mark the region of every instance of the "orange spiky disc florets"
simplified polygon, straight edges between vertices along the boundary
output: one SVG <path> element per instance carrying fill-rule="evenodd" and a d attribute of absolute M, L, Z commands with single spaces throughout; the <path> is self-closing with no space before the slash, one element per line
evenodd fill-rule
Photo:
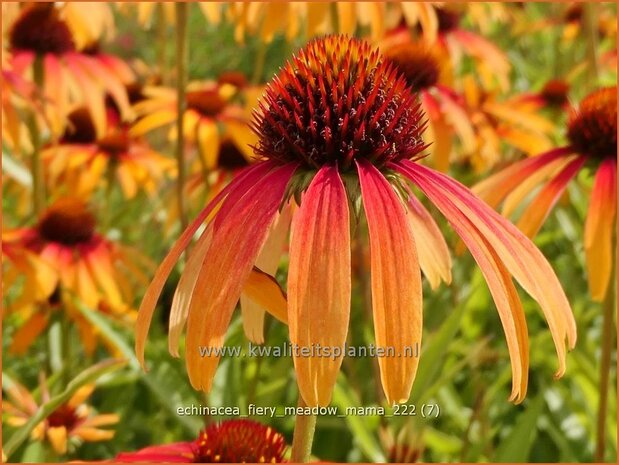
<path fill-rule="evenodd" d="M 366 158 L 379 167 L 390 161 L 413 158 L 426 147 L 421 137 L 424 129 L 423 116 L 416 94 L 412 92 L 405 79 L 391 63 L 380 55 L 377 49 L 360 40 L 343 36 L 330 36 L 312 41 L 292 59 L 267 87 L 258 111 L 254 112 L 253 130 L 259 135 L 259 141 L 255 149 L 258 156 L 283 162 L 298 161 L 309 167 L 317 168 L 323 165 L 337 163 L 341 169 L 348 169 L 356 158 Z"/>
<path fill-rule="evenodd" d="M 573 148 L 579 153 L 593 157 L 616 157 L 617 153 L 617 87 L 610 87 L 595 91 L 583 99 L 578 110 L 573 112 L 568 123 L 568 138 Z"/>
<path fill-rule="evenodd" d="M 38 224 L 37 228 L 41 237 L 49 241 L 56 242 L 66 245 L 74 245 L 87 242 L 93 237 L 96 223 L 96 219 L 85 203 L 80 200 L 72 198 L 65 198 L 57 201 L 44 212 Z"/>
<path fill-rule="evenodd" d="M 198 463 L 283 463 L 286 444 L 282 435 L 270 427 L 251 420 L 229 420 L 218 424 L 211 424 L 206 430 L 202 431 L 196 443 L 198 447 L 196 458 Z"/>
<path fill-rule="evenodd" d="M 34 4 L 25 8 L 12 26 L 9 35 L 9 43 L 13 51 L 30 51 L 39 54 L 51 53 L 59 55 L 75 49 L 72 33 L 66 23 L 60 18 L 57 10 L 51 2 L 42 4 Z"/>

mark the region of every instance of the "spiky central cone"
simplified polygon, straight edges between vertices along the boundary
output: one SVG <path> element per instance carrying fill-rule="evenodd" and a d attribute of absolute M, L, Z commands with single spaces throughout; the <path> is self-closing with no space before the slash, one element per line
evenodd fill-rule
<path fill-rule="evenodd" d="M 283 436 L 268 426 L 249 420 L 230 420 L 218 424 L 214 424 L 201 432 L 197 444 L 196 463 L 279 463 L 283 462 L 286 446 Z"/>
<path fill-rule="evenodd" d="M 211 89 L 199 90 L 187 92 L 186 96 L 187 108 L 192 109 L 204 116 L 209 117 L 215 117 L 226 107 L 226 101 L 222 98 L 217 89 Z"/>
<path fill-rule="evenodd" d="M 549 105 L 556 106 L 561 106 L 568 103 L 568 99 L 569 85 L 564 81 L 558 79 L 554 79 L 547 82 L 543 88 L 541 94 L 544 99 Z"/>
<path fill-rule="evenodd" d="M 610 157 L 616 157 L 617 153 L 617 87 L 610 87 L 595 91 L 582 100 L 579 109 L 572 114 L 568 124 L 568 138 L 573 148 L 578 152 L 595 158 Z"/>
<path fill-rule="evenodd" d="M 43 214 L 38 224 L 38 230 L 40 235 L 45 239 L 52 242 L 56 242 L 70 246 L 88 242 L 93 236 L 96 223 L 95 217 L 89 210 L 86 204 L 77 199 L 69 198 L 59 200 L 47 209 Z"/>
<path fill-rule="evenodd" d="M 59 55 L 74 50 L 75 46 L 71 32 L 65 22 L 60 19 L 57 9 L 53 7 L 53 2 L 40 5 L 32 5 L 25 8 L 13 25 L 9 34 L 9 41 L 11 49 L 15 51 L 21 50 L 34 52 L 38 54 L 45 54 L 49 53 Z"/>
<path fill-rule="evenodd" d="M 424 127 L 423 114 L 417 101 L 417 97 L 397 69 L 366 42 L 343 36 L 331 36 L 313 40 L 292 59 L 268 86 L 252 123 L 252 128 L 260 138 L 255 150 L 258 156 L 283 162 L 298 161 L 309 167 L 317 168 L 323 165 L 337 163 L 340 169 L 348 169 L 356 158 L 368 159 L 379 167 L 390 161 L 406 158 L 411 159 L 425 148 L 422 137 Z"/>
<path fill-rule="evenodd" d="M 78 108 L 70 113 L 68 117 L 68 123 L 64 133 L 60 139 L 60 143 L 69 144 L 88 144 L 96 142 L 96 130 L 88 109 L 84 108 Z"/>
<path fill-rule="evenodd" d="M 49 427 L 59 427 L 64 426 L 68 430 L 72 429 L 78 422 L 79 418 L 75 409 L 67 404 L 63 404 L 54 411 L 52 413 L 47 419 Z"/>
<path fill-rule="evenodd" d="M 410 88 L 414 91 L 418 91 L 432 87 L 439 81 L 440 69 L 437 57 L 425 45 L 416 42 L 396 45 L 385 51 L 385 56 L 394 63 L 403 74 Z"/>

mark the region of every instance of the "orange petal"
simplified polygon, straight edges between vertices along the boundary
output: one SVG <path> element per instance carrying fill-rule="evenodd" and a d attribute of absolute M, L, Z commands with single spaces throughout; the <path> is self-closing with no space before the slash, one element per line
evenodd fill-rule
<path fill-rule="evenodd" d="M 54 450 L 57 454 L 64 455 L 67 450 L 67 430 L 63 425 L 58 427 L 49 427 L 47 430 L 47 436 Z"/>
<path fill-rule="evenodd" d="M 206 391 L 210 390 L 220 354 L 216 352 L 222 345 L 229 322 L 244 285 L 251 272 L 258 254 L 267 237 L 268 231 L 282 201 L 286 187 L 296 168 L 296 164 L 288 164 L 275 169 L 259 180 L 233 205 L 227 210 L 222 209 L 213 220 L 214 229 L 212 242 L 204 258 L 205 265 L 199 273 L 190 305 L 187 323 L 186 354 L 186 364 L 191 383 L 194 388 Z M 202 357 L 201 348 L 210 348 L 213 352 Z"/>
<path fill-rule="evenodd" d="M 191 300 L 198 274 L 204 263 L 204 258 L 211 243 L 212 238 L 213 228 L 209 225 L 198 240 L 188 259 L 175 291 L 172 302 L 169 320 L 169 327 L 168 346 L 170 354 L 175 357 L 179 357 L 178 345 L 182 331 L 185 325 Z"/>
<path fill-rule="evenodd" d="M 565 190 L 568 184 L 579 171 L 586 161 L 585 157 L 579 157 L 571 162 L 564 168 L 547 184 L 543 188 L 528 206 L 516 225 L 529 237 L 533 238 L 537 233 L 550 212 Z"/>
<path fill-rule="evenodd" d="M 303 196 L 299 210 L 294 215 L 291 231 L 290 258 L 288 281 L 289 301 L 288 313 L 291 345 L 300 353 L 294 353 L 294 362 L 300 393 L 309 406 L 328 405 L 343 358 L 350 313 L 351 277 L 350 225 L 347 195 L 336 166 L 324 166 L 317 173 Z M 335 353 L 326 356 L 312 353 L 312 348 L 319 346 Z M 310 356 L 302 355 L 306 351 Z"/>
<path fill-rule="evenodd" d="M 255 303 L 262 309 L 264 309 L 284 324 L 288 322 L 286 295 L 273 276 L 264 272 L 255 266 L 251 272 L 245 284 L 243 291 L 250 300 Z"/>
<path fill-rule="evenodd" d="M 584 241 L 585 245 L 588 282 L 592 298 L 597 301 L 601 301 L 605 298 L 611 278 L 612 266 L 615 254 L 612 245 L 612 240 L 615 227 L 614 221 L 617 205 L 616 160 L 610 158 L 603 161 L 596 174 L 585 225 Z"/>
<path fill-rule="evenodd" d="M 37 338 L 47 326 L 48 320 L 48 316 L 40 312 L 37 312 L 32 315 L 15 333 L 9 350 L 13 353 L 19 355 L 23 355 L 30 346 Z"/>
<path fill-rule="evenodd" d="M 367 161 L 357 161 L 364 208 L 368 224 L 370 243 L 372 299 L 373 314 L 377 348 L 384 348 L 386 354 L 394 350 L 392 356 L 378 357 L 383 388 L 389 404 L 407 401 L 418 366 L 418 358 L 412 348 L 421 344 L 422 328 L 422 293 L 420 268 L 413 234 L 403 205 L 391 186 L 379 171 Z"/>
<path fill-rule="evenodd" d="M 569 347 L 573 348 L 576 341 L 576 326 L 571 309 L 564 292 L 554 272 L 545 258 L 532 242 L 513 225 L 477 198 L 465 187 L 453 179 L 417 163 L 405 161 L 393 166 L 407 176 L 426 193 L 437 206 L 446 199 L 471 220 L 495 250 L 510 272 L 527 292 L 539 303 L 548 323 L 558 356 L 559 366 L 555 374 L 556 377 L 562 376 L 565 370 L 566 340 Z"/>
<path fill-rule="evenodd" d="M 263 176 L 274 166 L 268 162 L 263 162 L 247 168 L 227 186 L 202 210 L 198 216 L 185 230 L 160 264 L 150 285 L 146 291 L 139 309 L 136 325 L 136 338 L 135 349 L 137 358 L 144 368 L 144 350 L 146 339 L 157 301 L 168 277 L 180 256 L 190 243 L 196 231 L 222 201 L 231 192 L 239 193 L 247 191 L 257 178 Z"/>
<path fill-rule="evenodd" d="M 451 281 L 451 259 L 448 248 L 442 233 L 432 216 L 412 192 L 409 195 L 409 207 L 407 213 L 417 248 L 419 259 L 421 269 L 428 280 L 432 289 L 436 289 L 440 284 L 441 280 L 449 284 Z"/>
<path fill-rule="evenodd" d="M 269 275 L 275 275 L 288 237 L 288 232 L 290 227 L 291 215 L 290 207 L 286 206 L 276 220 L 267 240 L 256 261 L 256 267 Z M 250 340 L 259 344 L 263 343 L 264 339 L 264 315 L 265 309 L 254 301 L 244 292 L 241 296 L 241 309 L 244 329 L 245 333 Z M 284 298 L 284 317 L 287 322 L 287 310 Z"/>
<path fill-rule="evenodd" d="M 527 388 L 529 355 L 528 337 L 524 312 L 518 295 L 508 271 L 494 249 L 475 226 L 474 222 L 459 210 L 449 200 L 438 195 L 429 195 L 441 211 L 449 220 L 451 224 L 468 248 L 483 273 L 498 311 L 504 330 L 509 351 L 512 370 L 512 390 L 510 399 L 518 403 L 522 401 L 526 393 Z"/>

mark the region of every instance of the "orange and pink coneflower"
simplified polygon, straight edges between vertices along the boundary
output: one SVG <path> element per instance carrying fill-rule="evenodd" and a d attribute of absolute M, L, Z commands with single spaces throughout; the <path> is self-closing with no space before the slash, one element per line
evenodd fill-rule
<path fill-rule="evenodd" d="M 351 224 L 364 217 L 369 231 L 372 304 L 376 345 L 404 353 L 405 347 L 421 342 L 423 314 L 421 272 L 450 280 L 450 257 L 437 225 L 411 188 L 419 189 L 435 204 L 465 243 L 482 270 L 496 304 L 504 328 L 512 365 L 512 401 L 521 402 L 526 392 L 528 375 L 528 337 L 524 312 L 511 276 L 539 303 L 549 325 L 559 359 L 558 377 L 565 371 L 566 348 L 575 346 L 576 326 L 566 297 L 549 263 L 527 237 L 458 182 L 418 163 L 427 146 L 421 137 L 426 123 L 417 96 L 397 69 L 368 43 L 343 36 L 331 36 L 308 43 L 269 84 L 252 123 L 259 139 L 254 151 L 261 160 L 242 171 L 195 219 L 162 262 L 144 298 L 138 315 L 136 349 L 140 361 L 144 363 L 145 342 L 155 305 L 170 271 L 199 228 L 205 226 L 191 254 L 176 291 L 170 325 L 176 347 L 181 329 L 187 324 L 185 361 L 193 388 L 210 390 L 219 356 L 201 357 L 197 346 L 221 347 L 234 309 L 250 277 L 255 274 L 259 255 L 280 256 L 282 249 L 264 249 L 275 222 L 291 212 L 286 315 L 292 345 L 344 346 L 348 331 L 351 300 Z M 293 357 L 301 396 L 309 406 L 328 404 L 343 358 Z M 416 374 L 418 357 L 379 358 L 381 382 L 389 404 L 407 400 Z M 273 285 L 259 293 L 268 309 L 271 296 L 281 299 L 281 291 Z"/>

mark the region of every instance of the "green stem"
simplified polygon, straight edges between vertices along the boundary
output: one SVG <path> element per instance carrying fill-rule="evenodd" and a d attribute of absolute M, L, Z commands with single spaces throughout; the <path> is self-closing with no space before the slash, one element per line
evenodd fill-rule
<path fill-rule="evenodd" d="M 608 420 L 608 400 L 611 369 L 611 357 L 614 346 L 615 348 L 614 335 L 614 323 L 613 319 L 616 308 L 615 298 L 616 294 L 614 273 L 611 273 L 611 281 L 603 305 L 602 341 L 600 367 L 599 398 L 597 417 L 596 446 L 595 462 L 604 462 L 606 442 L 606 424 Z"/>
<path fill-rule="evenodd" d="M 177 81 L 176 85 L 177 95 L 177 118 L 176 125 L 177 133 L 176 156 L 178 173 L 177 184 L 177 203 L 182 230 L 184 230 L 188 224 L 187 217 L 184 193 L 184 188 L 186 177 L 186 171 L 184 151 L 185 147 L 184 132 L 184 114 L 186 107 L 186 99 L 185 92 L 187 77 L 187 67 L 188 59 L 187 44 L 188 38 L 187 29 L 188 3 L 176 3 L 176 61 Z"/>
<path fill-rule="evenodd" d="M 36 119 L 36 113 L 33 111 L 28 118 L 27 124 L 30 134 L 32 144 L 31 167 L 33 195 L 33 212 L 36 217 L 41 213 L 45 206 L 45 200 L 46 196 L 45 192 L 44 169 L 41 157 L 41 136 Z M 33 63 L 33 80 L 38 90 L 42 93 L 44 78 L 44 67 L 43 58 L 38 54 Z"/>
<path fill-rule="evenodd" d="M 599 74 L 599 67 L 597 55 L 597 36 L 598 32 L 597 23 L 597 5 L 593 2 L 587 2 L 583 4 L 585 9 L 584 24 L 584 32 L 586 35 L 587 55 L 587 59 L 589 63 L 590 83 L 591 87 L 597 85 Z"/>
<path fill-rule="evenodd" d="M 161 80 L 164 85 L 167 81 L 166 69 L 167 71 L 166 60 L 167 34 L 167 26 L 164 7 L 163 3 L 157 5 L 156 26 L 156 37 L 157 43 L 156 54 L 156 58 Z"/>
<path fill-rule="evenodd" d="M 62 353 L 63 361 L 62 365 L 63 369 L 64 385 L 68 385 L 71 379 L 71 371 L 70 369 L 72 357 L 71 344 L 71 324 L 66 315 L 62 315 L 61 327 L 62 347 Z"/>
<path fill-rule="evenodd" d="M 291 456 L 291 462 L 296 463 L 304 463 L 308 462 L 311 454 L 313 440 L 317 419 L 316 415 L 297 415 L 295 419 L 295 424 Z M 298 408 L 303 408 L 307 407 L 307 405 L 299 392 Z"/>

